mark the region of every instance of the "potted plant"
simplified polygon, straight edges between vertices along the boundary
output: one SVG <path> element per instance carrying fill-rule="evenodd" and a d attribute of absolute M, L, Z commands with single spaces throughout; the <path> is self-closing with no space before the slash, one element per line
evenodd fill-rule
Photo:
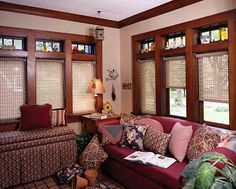
<path fill-rule="evenodd" d="M 185 169 L 180 176 L 179 180 L 180 184 L 181 184 L 184 178 L 186 178 L 186 182 L 184 187 L 182 188 L 187 189 L 236 189 L 236 165 L 228 158 L 224 155 L 220 153 L 216 152 L 206 152 L 201 156 L 196 159 L 192 160 Z"/>

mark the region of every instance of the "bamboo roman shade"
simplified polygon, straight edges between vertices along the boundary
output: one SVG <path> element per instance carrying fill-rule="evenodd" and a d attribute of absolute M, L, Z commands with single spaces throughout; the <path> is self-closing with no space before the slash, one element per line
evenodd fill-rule
<path fill-rule="evenodd" d="M 87 61 L 73 61 L 72 64 L 72 72 L 73 92 L 73 113 L 79 113 L 90 112 L 95 111 L 95 103 L 93 95 L 91 93 L 87 93 L 86 91 L 88 87 L 89 83 L 90 80 L 95 78 L 95 62 Z"/>
<path fill-rule="evenodd" d="M 186 88 L 186 64 L 185 57 L 183 56 L 178 56 L 180 57 L 176 57 L 164 58 L 165 64 L 165 68 L 166 84 L 166 88 L 182 88 L 182 89 Z"/>
<path fill-rule="evenodd" d="M 228 101 L 228 56 L 227 52 L 219 52 L 215 53 L 201 54 L 197 55 L 198 61 L 199 83 L 199 100 L 201 101 L 205 101 L 220 102 L 227 103 Z"/>
<path fill-rule="evenodd" d="M 52 104 L 53 109 L 54 108 L 60 108 L 64 107 L 64 68 L 63 70 L 64 61 L 62 60 L 53 60 L 41 59 L 37 59 L 36 62 L 36 100 L 37 104 L 43 104 L 48 103 Z"/>
<path fill-rule="evenodd" d="M 139 73 L 140 93 L 141 113 L 154 114 L 156 114 L 156 99 L 155 72 L 155 61 L 153 60 L 140 60 L 138 61 L 139 67 Z"/>
<path fill-rule="evenodd" d="M 6 119 L 13 119 L 18 118 L 20 117 L 20 113 L 19 108 L 22 104 L 26 103 L 26 72 L 25 74 L 26 67 L 26 63 L 25 59 L 19 58 L 0 58 L 0 118 L 1 120 Z"/>

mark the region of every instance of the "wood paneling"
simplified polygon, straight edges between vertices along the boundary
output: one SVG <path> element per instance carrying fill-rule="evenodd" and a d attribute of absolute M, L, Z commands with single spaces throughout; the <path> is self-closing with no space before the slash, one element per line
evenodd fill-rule
<path fill-rule="evenodd" d="M 40 16 L 49 17 L 58 19 L 67 20 L 84 23 L 93 24 L 97 25 L 97 24 L 109 27 L 119 28 L 119 23 L 116 21 L 105 19 L 100 19 L 92 17 L 74 14 L 63 12 L 52 10 L 40 8 L 33 7 L 21 5 L 13 4 L 12 3 L 0 2 L 0 10 L 10 11 L 15 12 Z"/>

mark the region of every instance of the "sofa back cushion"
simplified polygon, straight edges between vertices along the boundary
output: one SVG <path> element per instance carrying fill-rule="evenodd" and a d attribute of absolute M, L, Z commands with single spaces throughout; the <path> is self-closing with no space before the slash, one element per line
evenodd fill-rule
<path fill-rule="evenodd" d="M 51 114 L 52 106 L 49 104 L 45 104 L 43 105 L 24 105 L 20 106 L 21 118 L 20 126 L 20 130 L 26 130 L 40 128 L 47 128 L 51 127 Z"/>
<path fill-rule="evenodd" d="M 172 129 L 176 122 L 178 122 L 185 126 L 187 126 L 191 125 L 193 130 L 193 134 L 201 125 L 201 124 L 189 121 L 176 118 L 167 117 L 163 116 L 152 116 L 152 119 L 154 119 L 160 122 L 162 125 L 165 133 L 170 133 Z"/>

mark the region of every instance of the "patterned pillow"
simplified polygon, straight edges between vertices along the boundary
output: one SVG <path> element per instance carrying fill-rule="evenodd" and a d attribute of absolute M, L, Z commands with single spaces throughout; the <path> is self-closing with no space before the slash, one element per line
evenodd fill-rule
<path fill-rule="evenodd" d="M 85 149 L 81 155 L 80 154 L 79 160 L 80 164 L 86 169 L 98 169 L 104 161 L 108 158 L 108 154 L 104 151 L 99 142 L 97 135 L 95 135 Z"/>
<path fill-rule="evenodd" d="M 110 144 L 116 144 L 121 141 L 123 130 L 123 126 L 121 125 L 103 125 L 98 127 L 98 131 L 102 134 L 102 140 L 101 145 Z"/>
<path fill-rule="evenodd" d="M 166 155 L 165 154 L 168 148 L 168 144 L 171 137 L 171 135 L 169 134 L 163 133 L 159 131 L 155 128 L 152 127 L 148 127 L 148 128 L 145 135 L 144 140 L 144 147 L 149 150 L 162 155 Z"/>
<path fill-rule="evenodd" d="M 65 108 L 61 108 L 59 109 L 53 109 L 52 111 L 52 115 L 51 122 L 52 126 L 64 126 L 66 125 L 66 121 L 65 116 L 66 118 L 66 112 Z"/>
<path fill-rule="evenodd" d="M 130 114 L 126 114 L 122 113 L 119 115 L 121 116 L 120 121 L 120 125 L 130 125 L 139 124 L 138 121 L 139 120 L 141 120 L 143 118 L 148 118 L 152 117 L 150 115 L 138 116 Z"/>
<path fill-rule="evenodd" d="M 132 148 L 138 150 L 143 150 L 143 141 L 147 128 L 147 126 L 141 125 L 128 125 L 124 127 L 124 129 L 123 136 L 120 142 L 121 147 Z"/>
<path fill-rule="evenodd" d="M 212 129 L 208 128 L 204 123 L 202 126 L 195 131 L 193 136 L 190 142 L 187 153 L 187 156 L 189 160 L 193 160 L 193 159 L 198 157 L 204 153 L 205 152 L 213 149 L 217 147 L 217 146 L 220 141 L 220 135 Z"/>

